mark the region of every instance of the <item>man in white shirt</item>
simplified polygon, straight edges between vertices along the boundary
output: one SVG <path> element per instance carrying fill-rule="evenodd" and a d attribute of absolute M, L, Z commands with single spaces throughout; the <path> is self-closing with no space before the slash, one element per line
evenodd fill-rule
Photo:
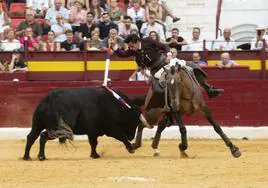
<path fill-rule="evenodd" d="M 231 29 L 227 28 L 225 28 L 223 34 L 223 36 L 221 36 L 216 40 L 215 45 L 216 46 L 212 46 L 212 49 L 215 50 L 226 50 L 224 51 L 236 50 L 236 44 L 234 40 L 230 37 L 231 35 Z"/>
<path fill-rule="evenodd" d="M 27 8 L 30 8 L 34 10 L 35 11 L 35 15 L 45 16 L 45 13 L 46 11 L 49 7 L 49 0 L 26 0 L 26 4 Z"/>
<path fill-rule="evenodd" d="M 48 9 L 45 17 L 46 21 L 46 24 L 50 26 L 57 23 L 56 16 L 59 12 L 65 20 L 68 21 L 69 15 L 68 10 L 66 8 L 62 7 L 62 0 L 55 0 L 55 8 L 53 7 Z"/>
<path fill-rule="evenodd" d="M 192 40 L 188 42 L 188 45 L 186 45 L 182 46 L 182 51 L 203 51 L 203 40 L 200 39 L 200 28 L 198 27 L 194 27 L 192 32 L 192 36 L 193 36 Z"/>
<path fill-rule="evenodd" d="M 144 23 L 143 24 L 140 31 L 143 36 L 143 38 L 148 37 L 150 32 L 153 31 L 157 32 L 159 36 L 162 41 L 165 41 L 165 36 L 164 29 L 162 25 L 156 22 L 156 13 L 154 12 L 150 12 L 148 22 Z"/>
<path fill-rule="evenodd" d="M 70 24 L 65 22 L 65 20 L 64 20 L 62 15 L 59 12 L 56 17 L 57 21 L 57 23 L 52 25 L 51 28 L 52 31 L 54 31 L 56 37 L 55 37 L 54 41 L 57 42 L 62 42 L 66 40 L 67 40 L 66 31 L 71 30 L 72 32 L 72 28 Z"/>
<path fill-rule="evenodd" d="M 138 30 L 138 29 L 136 25 L 132 23 L 132 18 L 129 16 L 124 16 L 124 18 L 123 23 L 119 23 L 118 25 L 119 29 L 119 36 L 123 38 L 124 38 L 128 35 L 131 34 L 131 30 L 136 29 L 134 30 Z"/>
<path fill-rule="evenodd" d="M 251 50 L 260 50 L 264 47 L 267 48 L 268 46 L 268 42 L 267 44 L 268 39 L 266 34 L 265 36 L 265 27 L 261 26 L 259 26 L 256 28 L 257 34 L 257 36 L 252 40 L 251 45 Z M 263 43 L 263 41 L 265 38 L 265 43 Z"/>

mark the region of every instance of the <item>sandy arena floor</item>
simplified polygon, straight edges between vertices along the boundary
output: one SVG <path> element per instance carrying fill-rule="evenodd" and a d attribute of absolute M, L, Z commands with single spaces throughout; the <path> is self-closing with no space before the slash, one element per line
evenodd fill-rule
<path fill-rule="evenodd" d="M 268 188 L 268 140 L 243 141 L 235 140 L 234 143 L 239 146 L 242 152 L 242 157 L 237 159 L 233 158 L 229 151 L 221 140 L 190 140 L 188 152 L 190 159 L 180 159 L 178 147 L 178 141 L 172 140 L 164 140 L 160 141 L 161 157 L 152 157 L 152 151 L 150 147 L 151 141 L 149 140 L 145 141 L 142 148 L 134 154 L 128 154 L 121 143 L 115 140 L 106 138 L 100 138 L 98 150 L 103 158 L 95 160 L 89 158 L 89 146 L 87 141 L 74 141 L 76 149 L 69 144 L 67 148 L 59 145 L 58 142 L 52 141 L 48 142 L 46 153 L 48 160 L 43 162 L 37 161 L 37 151 L 39 143 L 35 143 L 31 153 L 33 161 L 28 162 L 18 159 L 23 156 L 25 144 L 25 140 L 0 140 L 0 188 L 14 187 L 19 188 L 39 188 L 44 187 L 48 188 L 52 187 L 59 188 L 96 188 L 100 187 L 109 188 L 171 188 L 175 187 L 200 188 L 230 188 L 263 188 Z"/>

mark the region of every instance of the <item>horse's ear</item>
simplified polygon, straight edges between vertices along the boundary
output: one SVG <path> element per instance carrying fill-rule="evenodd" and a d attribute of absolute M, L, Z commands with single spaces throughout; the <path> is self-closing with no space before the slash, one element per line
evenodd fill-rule
<path fill-rule="evenodd" d="M 175 72 L 175 66 L 171 66 L 170 71 L 170 72 L 173 76 Z"/>
<path fill-rule="evenodd" d="M 181 66 L 177 61 L 175 67 L 176 72 L 182 71 L 181 70 Z"/>

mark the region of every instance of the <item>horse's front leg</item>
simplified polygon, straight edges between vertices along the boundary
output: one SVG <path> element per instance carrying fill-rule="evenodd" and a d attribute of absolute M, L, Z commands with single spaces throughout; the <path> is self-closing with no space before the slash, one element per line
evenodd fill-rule
<path fill-rule="evenodd" d="M 158 148 L 159 143 L 161 136 L 162 131 L 168 126 L 169 126 L 171 122 L 170 123 L 170 119 L 172 119 L 171 115 L 170 113 L 166 113 L 165 117 L 159 122 L 157 130 L 151 146 L 153 148 L 154 152 L 154 156 L 159 156 L 160 154 L 160 150 Z"/>
<path fill-rule="evenodd" d="M 240 157 L 241 155 L 241 153 L 238 147 L 233 144 L 226 134 L 222 131 L 221 127 L 217 124 L 212 117 L 212 116 L 208 108 L 206 107 L 205 106 L 202 110 L 203 113 L 204 111 L 207 120 L 211 123 L 216 133 L 221 136 L 221 137 L 224 141 L 226 145 L 230 148 L 232 155 L 236 158 Z"/>
<path fill-rule="evenodd" d="M 186 152 L 184 151 L 186 150 L 188 146 L 187 137 L 187 131 L 185 126 L 182 121 L 181 114 L 180 116 L 179 112 L 174 112 L 173 110 L 172 115 L 175 119 L 177 124 L 178 124 L 180 130 L 181 136 L 181 143 L 179 145 L 180 152 L 181 154 L 181 158 L 188 158 L 188 156 Z"/>

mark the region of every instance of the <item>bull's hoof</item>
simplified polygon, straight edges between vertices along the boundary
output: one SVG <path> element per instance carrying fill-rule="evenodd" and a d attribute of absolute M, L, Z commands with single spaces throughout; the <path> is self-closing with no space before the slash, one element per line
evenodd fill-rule
<path fill-rule="evenodd" d="M 237 158 L 241 156 L 241 153 L 238 147 L 234 146 L 231 150 L 231 152 L 233 156 L 233 157 Z"/>
<path fill-rule="evenodd" d="M 26 161 L 31 161 L 32 160 L 31 157 L 28 156 L 24 156 L 22 159 Z"/>
<path fill-rule="evenodd" d="M 184 151 L 181 151 L 180 153 L 180 157 L 183 158 L 189 158 L 188 154 Z"/>
<path fill-rule="evenodd" d="M 93 153 L 95 154 L 91 154 L 90 157 L 94 159 L 97 159 L 101 157 L 98 153 Z"/>
<path fill-rule="evenodd" d="M 132 146 L 134 150 L 136 150 L 141 147 L 141 144 L 133 143 Z"/>
<path fill-rule="evenodd" d="M 135 153 L 135 149 L 131 144 L 127 149 L 129 153 Z"/>
<path fill-rule="evenodd" d="M 47 160 L 45 159 L 47 158 L 43 155 L 38 155 L 38 159 L 41 161 Z"/>

